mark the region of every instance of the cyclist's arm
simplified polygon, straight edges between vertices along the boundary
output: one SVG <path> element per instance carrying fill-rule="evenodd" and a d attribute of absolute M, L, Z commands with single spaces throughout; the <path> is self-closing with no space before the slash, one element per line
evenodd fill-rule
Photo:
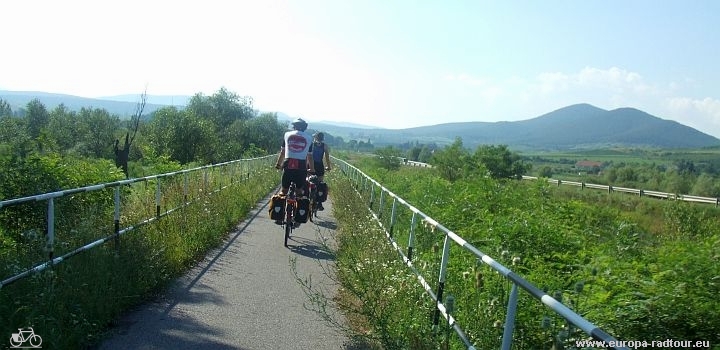
<path fill-rule="evenodd" d="M 326 143 L 324 146 L 324 151 L 325 165 L 328 171 L 329 170 L 331 169 L 330 158 L 330 152 L 329 147 Z"/>
<path fill-rule="evenodd" d="M 313 156 L 311 152 L 308 152 L 306 155 L 306 163 L 307 163 L 309 167 L 309 171 L 314 174 L 315 170 Z"/>
<path fill-rule="evenodd" d="M 281 148 L 279 153 L 278 156 L 275 167 L 278 169 L 281 167 L 282 162 L 284 159 L 285 150 L 285 146 L 283 145 Z"/>

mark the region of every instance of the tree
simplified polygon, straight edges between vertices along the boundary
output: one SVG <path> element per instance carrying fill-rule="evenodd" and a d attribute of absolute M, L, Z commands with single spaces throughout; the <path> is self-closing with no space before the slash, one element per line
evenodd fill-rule
<path fill-rule="evenodd" d="M 516 153 L 511 152 L 506 145 L 501 145 L 497 146 L 491 145 L 484 145 L 478 147 L 474 155 L 474 159 L 481 164 L 483 164 L 488 171 L 491 177 L 497 179 L 502 179 L 511 178 L 520 179 L 530 168 L 530 164 L 524 164 L 520 156 Z"/>
<path fill-rule="evenodd" d="M 2 99 L 0 99 L 0 117 L 8 116 L 12 116 L 13 114 L 12 108 L 8 102 Z"/>
<path fill-rule="evenodd" d="M 111 150 L 112 141 L 120 126 L 120 121 L 118 116 L 112 115 L 105 109 L 96 108 L 92 109 L 88 108 L 81 108 L 78 114 L 80 126 L 82 130 L 82 138 L 86 155 L 92 156 L 98 158 L 111 158 L 112 151 Z"/>
<path fill-rule="evenodd" d="M 407 152 L 407 158 L 412 161 L 419 161 L 419 157 L 422 150 L 423 149 L 419 146 L 412 146 Z"/>
<path fill-rule="evenodd" d="M 389 170 L 397 170 L 401 166 L 401 162 L 403 158 L 401 150 L 397 148 L 390 146 L 389 146 L 375 150 L 376 157 L 375 160 L 378 166 L 381 168 Z"/>
<path fill-rule="evenodd" d="M 720 197 L 720 186 L 718 186 L 716 179 L 712 175 L 704 173 L 699 176 L 696 180 L 691 190 L 691 194 L 700 196 L 713 197 Z"/>
<path fill-rule="evenodd" d="M 69 110 L 64 104 L 60 104 L 50 112 L 50 119 L 48 125 L 48 136 L 52 141 L 58 147 L 60 152 L 65 152 L 73 148 L 79 141 L 79 135 L 80 135 L 77 116 L 75 112 Z"/>
<path fill-rule="evenodd" d="M 547 178 L 551 178 L 553 174 L 552 169 L 550 166 L 543 166 L 539 171 L 538 176 L 540 177 Z"/>
<path fill-rule="evenodd" d="M 211 122 L 205 119 L 198 118 L 195 114 L 181 111 L 174 107 L 165 107 L 156 111 L 153 118 L 148 127 L 148 138 L 157 156 L 165 155 L 178 162 L 184 164 L 199 160 L 207 162 L 212 156 L 213 148 L 208 148 L 207 145 L 217 143 L 217 138 Z"/>
<path fill-rule="evenodd" d="M 124 145 L 122 149 L 119 146 L 119 140 L 115 138 L 114 145 L 115 163 L 117 167 L 120 167 L 127 178 L 129 176 L 128 171 L 128 164 L 130 148 L 137 134 L 147 99 L 147 89 L 140 96 L 140 101 L 137 103 L 135 112 L 131 118 L 128 126 L 128 130 L 125 135 Z M 129 136 L 131 132 L 133 136 Z"/>
<path fill-rule="evenodd" d="M 8 155 L 15 158 L 24 158 L 33 151 L 34 148 L 33 141 L 27 132 L 26 120 L 6 115 L 4 116 L 0 116 L 0 155 Z"/>
<path fill-rule="evenodd" d="M 237 120 L 248 120 L 253 117 L 255 113 L 252 107 L 252 97 L 241 97 L 235 93 L 229 91 L 223 87 L 211 96 L 207 97 L 199 93 L 193 96 L 189 102 L 186 111 L 198 117 L 212 121 L 215 126 L 217 131 L 223 131 Z"/>
<path fill-rule="evenodd" d="M 428 145 L 424 145 L 421 150 L 420 154 L 418 156 L 418 161 L 421 162 L 425 163 L 429 162 L 433 154 L 434 150 L 429 147 Z"/>
<path fill-rule="evenodd" d="M 39 137 L 42 129 L 46 127 L 49 121 L 49 114 L 45 106 L 36 98 L 27 103 L 27 114 L 26 114 L 28 133 L 31 138 L 35 139 Z"/>
<path fill-rule="evenodd" d="M 280 123 L 277 119 L 277 113 L 264 113 L 259 116 L 250 119 L 244 123 L 245 127 L 245 133 L 246 139 L 251 141 L 254 145 L 270 153 L 274 152 L 278 150 L 284 133 L 286 129 L 284 123 Z"/>
<path fill-rule="evenodd" d="M 457 137 L 453 143 L 443 149 L 436 151 L 429 162 L 437 169 L 440 174 L 440 176 L 450 181 L 455 181 L 463 177 L 467 170 L 467 166 L 470 162 L 470 156 L 468 151 L 463 146 L 462 138 Z"/>

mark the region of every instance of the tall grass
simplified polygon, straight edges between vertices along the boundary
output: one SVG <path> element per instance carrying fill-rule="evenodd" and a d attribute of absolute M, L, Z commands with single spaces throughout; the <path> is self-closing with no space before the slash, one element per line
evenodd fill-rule
<path fill-rule="evenodd" d="M 494 180 L 483 178 L 465 179 L 452 184 L 437 177 L 431 170 L 403 169 L 396 172 L 363 168 L 388 188 L 474 245 L 619 339 L 632 340 L 708 340 L 717 348 L 720 343 L 720 306 L 716 297 L 720 292 L 720 232 L 715 208 L 679 202 L 637 202 L 630 196 L 587 199 L 563 196 L 549 184 Z M 412 339 L 420 339 L 431 348 L 443 347 L 437 336 L 427 330 L 432 304 L 419 294 L 421 287 L 391 260 L 392 255 L 377 245 L 388 245 L 367 216 L 367 205 L 372 204 L 375 211 L 380 210 L 377 188 L 371 204 L 370 188 L 360 188 L 363 195 L 336 205 L 341 233 L 357 231 L 345 249 L 354 257 L 340 271 L 353 286 L 368 286 L 369 292 L 359 293 L 364 307 L 371 310 L 392 310 L 393 315 L 382 313 L 362 313 L 367 320 L 387 348 L 415 348 Z M 499 348 L 510 284 L 472 256 L 456 246 L 451 251 L 445 294 L 455 296 L 457 320 L 478 348 Z M 521 291 L 513 349 L 541 349 L 573 347 L 574 341 L 588 336 Z M 418 225 L 416 232 L 414 264 L 436 289 L 443 235 L 428 226 Z M 394 231 L 398 243 L 406 249 L 411 213 L 400 211 Z M 334 193 L 355 193 L 351 185 L 341 183 Z M 390 203 L 385 203 L 382 215 L 387 228 Z M 457 339 L 451 337 L 449 348 L 464 348 Z M 384 291 L 392 288 L 392 299 Z M 342 262 L 342 254 L 338 254 L 338 265 Z"/>
<path fill-rule="evenodd" d="M 44 271 L 4 287 L 0 291 L 0 334 L 11 335 L 19 328 L 32 327 L 43 340 L 42 347 L 50 349 L 78 349 L 87 348 L 101 339 L 103 333 L 123 311 L 148 299 L 164 288 L 167 283 L 184 272 L 202 257 L 210 249 L 220 244 L 227 234 L 278 182 L 276 171 L 268 169 L 258 171 L 248 178 L 231 180 L 226 174 L 215 174 L 210 181 L 191 181 L 191 204 L 165 216 L 150 224 L 139 227 L 120 237 L 118 245 L 111 243 L 90 249 Z M 96 208 L 97 213 L 87 212 L 84 223 L 71 227 L 62 226 L 57 230 L 59 253 L 70 250 L 112 233 L 112 206 Z M 44 239 L 41 234 L 15 243 L 12 249 L 0 250 L 0 276 L 6 277 L 42 260 Z M 155 182 L 136 184 L 124 194 L 122 226 L 126 227 L 155 216 Z M 163 194 L 162 210 L 181 208 L 184 198 L 181 181 L 162 184 Z M 228 186 L 216 192 L 221 186 Z"/>

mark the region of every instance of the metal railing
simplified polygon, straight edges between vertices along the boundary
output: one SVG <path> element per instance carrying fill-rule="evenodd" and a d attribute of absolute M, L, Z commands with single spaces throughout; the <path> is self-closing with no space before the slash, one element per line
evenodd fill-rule
<path fill-rule="evenodd" d="M 14 282 L 44 270 L 53 265 L 58 264 L 78 254 L 113 240 L 118 244 L 120 236 L 141 227 L 154 222 L 165 216 L 191 204 L 205 196 L 216 193 L 232 185 L 237 177 L 242 180 L 250 178 L 251 174 L 261 168 L 268 168 L 275 156 L 270 156 L 237 160 L 140 178 L 136 178 L 66 190 L 7 200 L 0 201 L 0 210 L 8 207 L 27 203 L 43 201 L 47 202 L 45 235 L 46 239 L 45 249 L 48 255 L 46 261 L 15 275 L 6 278 L 0 281 L 0 288 Z M 114 214 L 112 226 L 115 229 L 113 233 L 68 252 L 60 256 L 55 257 L 55 246 L 59 243 L 55 234 L 56 215 L 55 200 L 59 198 L 87 192 L 99 191 L 105 189 L 113 189 Z M 155 216 L 143 219 L 131 226 L 120 228 L 121 208 L 121 188 L 134 183 L 147 182 L 155 179 Z M 163 201 L 162 179 L 171 179 L 176 176 L 183 176 L 183 195 L 182 202 L 177 206 L 161 212 L 161 205 Z M 198 172 L 203 172 L 198 180 L 202 195 L 191 199 L 189 175 Z M 210 173 L 216 169 L 225 170 L 224 178 L 229 182 L 225 183 L 220 180 L 215 188 Z"/>
<path fill-rule="evenodd" d="M 473 255 L 512 283 L 506 311 L 501 349 L 511 349 L 519 295 L 519 289 L 523 289 L 547 307 L 592 338 L 610 345 L 610 349 L 629 349 L 623 346 L 614 346 L 622 343 L 554 298 L 478 249 L 450 230 L 407 202 L 355 167 L 340 159 L 334 159 L 335 163 L 351 181 L 360 195 L 369 190 L 369 211 L 385 232 L 387 238 L 398 253 L 406 266 L 411 270 L 425 291 L 434 301 L 436 306 L 432 326 L 438 326 L 439 316 L 442 315 L 468 349 L 475 349 L 474 345 L 460 326 L 459 321 L 452 316 L 455 300 L 449 298 L 443 303 L 443 295 L 448 272 L 451 245 L 456 244 Z M 421 275 L 413 263 L 413 250 L 416 238 L 416 226 L 420 221 L 445 234 L 442 252 L 437 289 L 434 292 L 426 278 Z M 397 222 L 398 205 L 406 206 L 412 213 L 406 253 L 393 237 L 393 230 Z M 392 206 L 388 228 L 383 223 L 381 218 L 386 201 L 392 199 Z M 379 202 L 377 210 L 372 209 L 379 194 Z"/>
<path fill-rule="evenodd" d="M 546 178 L 547 182 L 558 186 L 565 185 L 579 187 L 582 189 L 588 188 L 602 190 L 611 193 L 616 192 L 634 194 L 642 197 L 643 196 L 664 199 L 671 199 L 689 202 L 713 204 L 717 207 L 720 206 L 720 198 L 710 197 L 705 197 L 656 191 L 629 188 L 617 186 L 593 184 L 589 183 Z M 527 176 L 522 176 L 522 180 L 541 180 L 542 178 Z"/>

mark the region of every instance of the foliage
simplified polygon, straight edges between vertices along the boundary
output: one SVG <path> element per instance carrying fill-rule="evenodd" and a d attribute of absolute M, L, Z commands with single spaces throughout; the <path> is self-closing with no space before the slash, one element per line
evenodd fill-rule
<path fill-rule="evenodd" d="M 482 145 L 477 147 L 476 151 L 472 154 L 464 148 L 462 139 L 456 138 L 453 144 L 435 152 L 429 162 L 437 168 L 440 175 L 444 178 L 451 181 L 455 181 L 463 178 L 477 176 L 487 176 L 497 179 L 519 178 L 531 169 L 530 164 L 524 164 L 522 158 L 516 153 L 511 152 L 505 145 L 496 146 L 494 145 Z"/>
<path fill-rule="evenodd" d="M 0 117 L 10 116 L 14 115 L 11 107 L 9 103 L 3 99 L 0 99 Z"/>
<path fill-rule="evenodd" d="M 0 289 L 0 333 L 10 334 L 20 327 L 31 326 L 43 339 L 43 347 L 69 349 L 92 348 L 109 325 L 124 311 L 150 298 L 204 256 L 208 250 L 219 245 L 238 221 L 246 215 L 250 208 L 276 185 L 276 176 L 269 176 L 271 171 L 269 167 L 215 193 L 201 190 L 207 186 L 218 187 L 232 182 L 226 176 L 234 172 L 218 172 L 207 178 L 201 177 L 191 178 L 190 187 L 191 203 L 149 225 L 136 225 L 142 221 L 155 216 L 154 204 L 155 191 L 140 183 L 123 193 L 122 227 L 136 226 L 117 241 L 94 247 L 30 277 L 17 281 Z M 96 202 L 94 206 L 99 210 L 85 209 L 83 220 L 57 232 L 58 249 L 65 252 L 106 236 L 112 232 L 112 216 L 93 215 L 113 210 L 112 203 Z M 6 234 L 4 225 L 0 225 L 0 277 L 5 278 L 43 261 L 42 234 L 17 241 Z M 185 203 L 182 181 L 167 179 L 163 187 L 163 203 Z M 60 222 L 73 213 L 72 208 L 57 208 Z M 74 200 L 83 201 L 89 195 L 103 191 L 80 193 Z M 3 213 L 13 207 L 1 208 Z"/>
<path fill-rule="evenodd" d="M 498 181 L 487 177 L 471 176 L 448 181 L 439 179 L 434 171 L 404 168 L 391 172 L 367 168 L 368 162 L 361 168 L 392 191 L 452 230 L 468 242 L 536 285 L 617 338 L 628 340 L 703 339 L 715 344 L 720 343 L 716 330 L 720 328 L 720 305 L 716 299 L 720 287 L 716 281 L 720 275 L 719 250 L 718 209 L 694 206 L 688 203 L 655 201 L 644 198 L 596 193 L 586 200 L 578 196 L 564 197 L 556 187 L 543 182 Z M 510 284 L 464 250 L 452 248 L 445 292 L 455 297 L 456 311 L 454 316 L 479 348 L 498 348 Z M 562 347 L 587 336 L 521 291 L 513 348 L 524 349 Z M 430 281 L 437 281 L 442 237 L 431 225 L 416 229 L 414 266 Z M 427 306 L 408 296 L 417 285 L 395 283 L 393 292 L 407 300 L 404 308 L 384 299 L 370 296 L 370 301 L 407 310 L 423 309 Z M 398 219 L 394 228 L 398 243 L 407 242 L 410 213 L 397 210 Z M 419 319 L 407 312 L 401 316 L 408 334 L 399 339 L 413 338 L 412 329 Z M 367 282 L 352 282 L 373 285 L 383 283 L 379 276 L 354 276 L 353 281 L 367 277 Z M 341 227 L 365 225 L 368 219 L 341 220 Z M 389 207 L 386 203 L 383 215 L 385 227 L 389 227 Z M 366 201 L 369 197 L 369 188 L 358 187 Z M 355 246 L 347 249 L 368 250 L 367 246 Z M 376 327 L 383 327 L 382 316 Z M 462 348 L 456 340 L 453 348 Z M 376 201 L 373 210 L 380 210 Z M 352 191 L 346 187 L 338 192 Z M 402 347 L 410 347 L 406 341 Z"/>
<path fill-rule="evenodd" d="M 400 167 L 402 160 L 401 153 L 399 149 L 389 146 L 384 148 L 378 149 L 374 153 L 378 156 L 374 158 L 374 160 L 378 167 L 389 170 L 396 170 Z"/>
<path fill-rule="evenodd" d="M 3 170 L 0 174 L 0 199 L 10 199 L 57 191 L 64 189 L 75 188 L 123 179 L 122 173 L 108 160 L 95 160 L 71 158 L 62 158 L 55 154 L 41 156 L 35 155 L 23 160 L 0 159 L 0 166 Z M 45 202 L 38 202 L 32 201 L 25 204 L 7 207 L 0 211 L 0 227 L 4 227 L 7 235 L 18 240 L 31 232 L 44 232 L 46 227 L 46 214 L 47 210 Z M 81 197 L 72 197 L 57 201 L 55 211 L 62 211 L 65 215 L 59 228 L 72 227 L 82 221 L 88 212 L 92 212 L 99 207 L 109 207 L 108 211 L 112 209 L 112 195 L 106 191 L 98 191 Z"/>
<path fill-rule="evenodd" d="M 720 191 L 715 184 L 720 176 L 720 159 L 717 148 L 691 149 L 683 150 L 631 149 L 617 148 L 579 151 L 570 153 L 566 152 L 546 152 L 525 154 L 523 159 L 539 170 L 534 174 L 541 177 L 550 173 L 557 179 L 648 190 L 709 197 L 720 197 Z M 579 165 L 579 162 L 588 160 L 602 164 L 600 166 L 589 168 Z"/>

